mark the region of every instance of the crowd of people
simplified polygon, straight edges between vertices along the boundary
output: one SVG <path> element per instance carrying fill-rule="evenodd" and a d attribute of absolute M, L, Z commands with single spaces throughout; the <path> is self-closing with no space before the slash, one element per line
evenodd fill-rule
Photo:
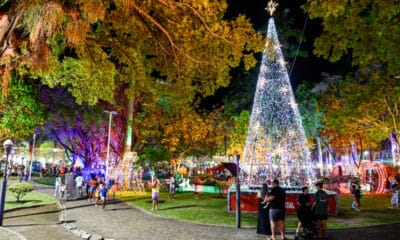
<path fill-rule="evenodd" d="M 327 239 L 328 199 L 328 195 L 322 182 L 315 183 L 316 191 L 311 199 L 308 186 L 304 186 L 297 198 L 297 206 L 296 211 L 299 222 L 296 229 L 296 239 Z M 269 240 L 276 240 L 278 234 L 283 240 L 287 239 L 285 233 L 286 195 L 285 187 L 281 187 L 279 180 L 275 179 L 272 181 L 265 181 L 262 185 L 262 189 L 257 193 L 258 203 L 258 214 L 257 233 L 261 234 L 270 235 Z M 76 196 L 82 199 L 86 188 L 86 196 L 89 202 L 93 202 L 95 206 L 101 205 L 104 210 L 107 203 L 107 195 L 110 190 L 114 198 L 116 190 L 118 192 L 118 183 L 109 182 L 106 186 L 104 178 L 96 175 L 91 175 L 86 180 L 80 175 L 75 175 L 75 182 Z M 386 188 L 385 192 L 391 200 L 390 208 L 398 208 L 400 187 L 395 176 L 391 181 L 387 179 L 385 184 Z M 353 178 L 350 182 L 350 187 L 353 198 L 351 209 L 360 212 L 361 210 L 361 200 L 362 194 L 360 184 L 357 178 Z M 153 175 L 147 185 L 151 190 L 152 206 L 151 210 L 158 211 L 159 195 L 161 183 L 157 176 Z M 174 200 L 178 182 L 174 175 L 170 175 L 166 182 L 169 192 L 169 199 Z M 65 195 L 65 185 L 60 176 L 56 176 L 54 196 L 63 198 Z M 194 198 L 198 200 L 200 190 L 199 186 L 203 184 L 199 177 L 196 177 L 193 182 L 194 188 Z M 273 185 L 270 190 L 268 185 Z"/>
<path fill-rule="evenodd" d="M 296 211 L 299 222 L 297 226 L 295 239 L 327 239 L 326 224 L 328 217 L 328 194 L 323 188 L 324 185 L 321 181 L 315 184 L 316 191 L 311 199 L 309 192 L 309 188 L 306 186 L 302 187 L 302 193 L 297 196 L 297 206 Z M 257 233 L 271 236 L 268 240 L 276 240 L 278 229 L 282 239 L 286 239 L 285 232 L 285 190 L 279 186 L 279 181 L 275 179 L 272 183 L 272 189 L 268 190 L 269 182 L 265 182 L 256 197 L 259 199 L 258 208 L 258 216 Z M 396 176 L 390 180 L 386 178 L 385 189 L 388 198 L 391 198 L 389 208 L 399 209 L 399 198 L 400 188 Z M 351 209 L 361 213 L 361 203 L 362 193 L 360 183 L 357 178 L 352 178 L 350 182 L 350 189 L 353 199 Z"/>
<path fill-rule="evenodd" d="M 115 192 L 118 188 L 116 183 L 110 182 L 107 186 L 105 183 L 103 178 L 96 175 L 91 175 L 86 179 L 83 178 L 82 175 L 76 175 L 74 179 L 75 183 L 75 193 L 76 198 L 80 198 L 87 197 L 88 201 L 94 203 L 94 207 L 95 206 L 101 205 L 103 210 L 104 210 L 107 203 L 107 195 L 110 189 L 114 199 Z M 58 174 L 55 178 L 55 182 L 54 195 L 57 198 L 66 198 L 66 186 L 65 179 L 63 182 L 62 174 Z M 84 194 L 84 188 L 85 190 L 85 197 Z"/>

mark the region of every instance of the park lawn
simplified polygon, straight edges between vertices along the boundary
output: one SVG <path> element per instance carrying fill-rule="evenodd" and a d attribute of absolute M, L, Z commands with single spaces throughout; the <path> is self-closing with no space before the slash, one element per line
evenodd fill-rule
<path fill-rule="evenodd" d="M 227 202 L 226 197 L 222 197 L 217 194 L 211 194 L 201 193 L 199 200 L 195 200 L 192 192 L 180 193 L 175 195 L 175 200 L 168 199 L 169 194 L 165 193 L 160 194 L 159 210 L 151 213 L 164 217 L 184 221 L 216 225 L 235 226 L 235 213 L 227 213 Z M 387 223 L 400 222 L 400 210 L 389 209 L 390 199 L 383 195 L 365 195 L 361 200 L 363 212 L 356 212 L 350 209 L 352 199 L 352 195 L 339 195 L 339 215 L 328 218 L 328 228 L 331 229 L 368 226 Z M 145 193 L 133 192 L 118 192 L 117 197 L 147 211 L 151 211 L 151 196 L 149 192 Z M 241 220 L 242 227 L 256 227 L 257 221 L 257 214 L 251 213 L 242 213 Z M 286 220 L 286 224 L 288 228 L 296 228 L 298 219 L 295 215 L 287 215 Z"/>
<path fill-rule="evenodd" d="M 6 200 L 5 209 L 8 210 L 19 208 L 29 207 L 46 205 L 53 204 L 57 203 L 57 200 L 45 194 L 34 192 L 27 193 L 21 200 L 20 202 L 16 202 L 16 198 L 13 196 L 11 192 L 7 191 L 6 196 Z"/>
<path fill-rule="evenodd" d="M 328 220 L 328 227 L 335 228 L 359 227 L 376 225 L 388 223 L 400 222 L 400 211 L 396 209 L 389 209 L 391 197 L 390 199 L 385 195 L 379 194 L 381 195 L 374 194 L 368 195 L 364 195 L 361 199 L 361 206 L 362 212 L 357 212 L 351 209 L 351 204 L 353 200 L 352 196 L 350 194 L 346 195 L 339 195 L 339 215 L 336 217 L 330 217 Z"/>

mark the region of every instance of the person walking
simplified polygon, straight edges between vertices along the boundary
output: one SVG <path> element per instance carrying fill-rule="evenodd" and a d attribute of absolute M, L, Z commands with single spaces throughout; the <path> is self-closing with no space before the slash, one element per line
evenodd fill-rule
<path fill-rule="evenodd" d="M 105 184 L 103 184 L 102 188 L 100 190 L 100 197 L 102 202 L 101 206 L 102 204 L 102 209 L 105 210 L 105 208 L 107 201 L 107 194 L 108 190 Z"/>
<path fill-rule="evenodd" d="M 282 240 L 287 240 L 286 236 L 285 235 L 285 207 L 286 193 L 284 189 L 279 186 L 279 181 L 275 178 L 272 183 L 273 188 L 271 190 L 267 197 L 267 202 L 269 202 L 269 206 L 270 208 L 269 212 L 269 216 L 271 227 L 271 238 L 267 238 L 270 240 L 277 240 L 276 235 L 276 230 L 279 228 L 281 235 Z"/>
<path fill-rule="evenodd" d="M 351 184 L 351 192 L 353 196 L 353 200 L 351 209 L 359 212 L 361 211 L 360 206 L 361 208 L 361 194 L 360 189 L 357 183 L 356 182 Z"/>
<path fill-rule="evenodd" d="M 100 190 L 99 186 L 96 186 L 93 192 L 93 198 L 95 206 L 96 208 L 98 204 L 100 199 Z"/>
<path fill-rule="evenodd" d="M 267 201 L 266 203 L 268 191 L 268 184 L 264 183 L 261 190 L 257 193 L 257 198 L 259 199 L 258 204 L 258 215 L 257 228 L 257 232 L 258 234 L 271 235 L 271 227 L 269 217 L 269 209 L 268 205 L 266 208 Z"/>
<path fill-rule="evenodd" d="M 323 182 L 319 182 L 315 184 L 317 191 L 315 194 L 314 201 L 312 207 L 313 212 L 314 210 L 314 215 L 317 222 L 318 239 L 322 240 L 327 239 L 326 225 L 328 213 L 328 197 L 327 193 L 323 190 Z"/>
<path fill-rule="evenodd" d="M 311 212 L 311 203 L 309 193 L 309 189 L 307 186 L 303 186 L 305 187 L 302 187 L 302 194 L 299 195 L 297 201 L 298 207 L 296 211 L 297 217 L 299 220 L 296 230 L 295 237 L 295 239 L 299 239 L 300 235 L 300 229 L 303 227 L 303 229 L 308 226 L 303 226 L 302 225 L 302 224 L 311 222 L 310 216 L 312 215 Z"/>

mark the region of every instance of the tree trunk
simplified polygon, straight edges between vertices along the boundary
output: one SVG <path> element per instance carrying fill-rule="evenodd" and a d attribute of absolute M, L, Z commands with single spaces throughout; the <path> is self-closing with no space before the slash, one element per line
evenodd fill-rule
<path fill-rule="evenodd" d="M 126 134 L 126 138 L 125 151 L 127 152 L 131 152 L 132 150 L 133 137 L 132 130 L 132 126 L 134 107 L 134 100 L 132 99 L 128 99 L 127 106 L 127 116 L 126 127 L 127 131 Z"/>
<path fill-rule="evenodd" d="M 323 175 L 323 160 L 322 151 L 321 144 L 321 140 L 319 136 L 316 137 L 317 144 L 318 160 L 318 161 L 320 165 L 320 173 L 322 177 Z"/>

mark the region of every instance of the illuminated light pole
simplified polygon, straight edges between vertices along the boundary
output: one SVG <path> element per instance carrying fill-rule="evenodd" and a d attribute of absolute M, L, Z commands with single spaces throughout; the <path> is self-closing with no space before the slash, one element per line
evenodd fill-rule
<path fill-rule="evenodd" d="M 28 180 L 30 183 L 32 179 L 31 179 L 33 167 L 34 152 L 35 146 L 36 137 L 36 133 L 33 134 L 33 139 L 32 152 L 30 162 L 29 172 L 29 176 Z"/>
<path fill-rule="evenodd" d="M 8 139 L 9 140 L 5 140 L 3 144 L 5 151 L 6 155 L 6 159 L 4 172 L 2 186 L 1 193 L 0 212 L 0 226 L 3 226 L 3 220 L 4 212 L 5 200 L 7 184 L 7 172 L 9 155 L 10 155 L 13 146 L 13 142 L 12 141 Z"/>
<path fill-rule="evenodd" d="M 106 183 L 107 182 L 109 175 L 108 177 L 109 167 L 109 161 L 110 149 L 111 131 L 112 119 L 113 115 L 119 114 L 115 111 L 111 111 L 105 110 L 104 112 L 109 114 L 109 124 L 108 133 L 107 150 L 106 161 L 105 176 Z"/>
<path fill-rule="evenodd" d="M 240 169 L 239 165 L 240 159 L 240 155 L 236 155 L 237 173 L 236 171 L 237 176 L 236 193 L 236 210 L 235 214 L 236 218 L 236 227 L 237 229 L 241 228 L 241 205 L 240 196 L 241 192 L 240 185 Z"/>

